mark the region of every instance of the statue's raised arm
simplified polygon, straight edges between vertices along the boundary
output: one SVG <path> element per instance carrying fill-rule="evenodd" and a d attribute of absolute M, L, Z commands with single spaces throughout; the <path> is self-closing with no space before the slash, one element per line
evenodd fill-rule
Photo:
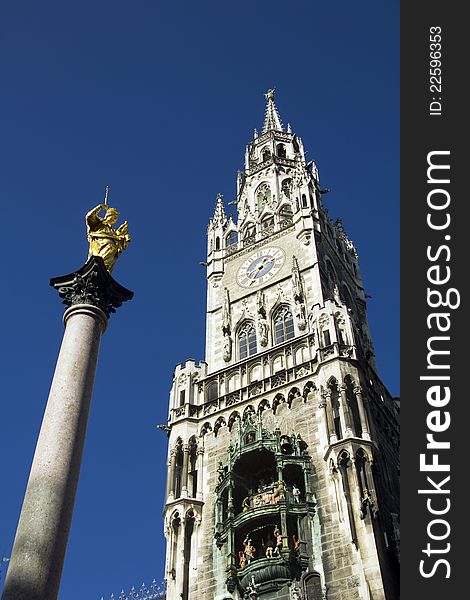
<path fill-rule="evenodd" d="M 113 226 L 119 216 L 119 212 L 114 208 L 110 207 L 106 204 L 100 204 L 86 214 L 87 234 L 89 245 L 89 259 L 92 255 L 99 256 L 103 259 L 106 269 L 111 272 L 119 256 L 127 247 L 131 239 L 128 233 L 128 228 L 127 221 L 118 228 L 114 230 Z M 105 211 L 104 217 L 100 217 L 99 213 Z"/>

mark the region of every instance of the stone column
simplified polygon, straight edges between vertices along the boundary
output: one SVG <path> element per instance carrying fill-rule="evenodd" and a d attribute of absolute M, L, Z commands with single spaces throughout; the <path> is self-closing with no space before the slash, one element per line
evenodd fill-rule
<path fill-rule="evenodd" d="M 197 453 L 197 491 L 196 495 L 197 499 L 202 500 L 203 496 L 203 461 L 204 449 L 198 446 Z"/>
<path fill-rule="evenodd" d="M 365 410 L 364 401 L 361 388 L 359 386 L 354 388 L 354 392 L 356 396 L 357 403 L 362 432 L 362 437 L 367 440 L 371 440 L 369 430 L 367 416 Z"/>
<path fill-rule="evenodd" d="M 324 393 L 324 398 L 326 402 L 327 427 L 329 431 L 329 440 L 330 444 L 338 441 L 333 419 L 333 410 L 331 396 L 331 392 L 329 391 Z"/>
<path fill-rule="evenodd" d="M 187 481 L 188 477 L 188 473 L 189 455 L 190 451 L 189 447 L 186 443 L 183 447 L 183 462 L 182 471 L 181 494 L 182 497 L 188 497 L 188 483 Z"/>
<path fill-rule="evenodd" d="M 341 395 L 340 410 L 340 414 L 342 414 L 344 421 L 345 432 L 344 437 L 349 437 L 353 435 L 351 423 L 351 417 L 349 408 L 347 400 L 346 389 L 346 385 L 340 385 L 339 390 Z"/>
<path fill-rule="evenodd" d="M 330 439 L 330 432 L 328 420 L 327 405 L 326 398 L 321 398 L 321 399 L 318 405 L 323 414 L 323 419 L 325 426 L 326 435 L 327 443 L 329 443 Z"/>
<path fill-rule="evenodd" d="M 170 456 L 169 467 L 168 478 L 167 489 L 168 491 L 167 496 L 167 500 L 170 497 L 174 498 L 175 492 L 175 476 L 176 454 L 176 449 L 172 448 L 170 451 Z"/>
<path fill-rule="evenodd" d="M 50 281 L 68 307 L 64 315 L 65 331 L 35 452 L 1 600 L 53 600 L 57 598 L 71 521 L 83 450 L 101 335 L 105 331 L 110 312 L 132 297 L 132 293 L 115 282 L 106 270 L 101 257 L 92 257 L 79 271 Z"/>

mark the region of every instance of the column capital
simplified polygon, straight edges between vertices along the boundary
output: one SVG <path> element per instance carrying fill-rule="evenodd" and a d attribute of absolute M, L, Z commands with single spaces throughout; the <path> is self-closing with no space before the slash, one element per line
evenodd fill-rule
<path fill-rule="evenodd" d="M 357 394 L 362 394 L 362 387 L 360 386 L 355 386 L 353 390 L 354 394 L 359 395 Z"/>
<path fill-rule="evenodd" d="M 50 285 L 56 289 L 64 304 L 68 307 L 79 305 L 89 305 L 99 308 L 107 318 L 119 308 L 123 302 L 133 299 L 133 292 L 120 285 L 108 272 L 101 257 L 92 255 L 81 268 L 70 274 L 50 279 Z"/>

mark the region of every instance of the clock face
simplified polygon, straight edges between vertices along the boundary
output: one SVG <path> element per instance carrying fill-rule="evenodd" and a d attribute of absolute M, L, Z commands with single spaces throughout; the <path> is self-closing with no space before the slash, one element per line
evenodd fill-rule
<path fill-rule="evenodd" d="M 249 257 L 242 265 L 239 269 L 237 277 L 239 285 L 247 288 L 256 286 L 260 284 L 265 283 L 275 276 L 283 265 L 285 257 L 282 250 L 274 247 L 261 249 Z"/>

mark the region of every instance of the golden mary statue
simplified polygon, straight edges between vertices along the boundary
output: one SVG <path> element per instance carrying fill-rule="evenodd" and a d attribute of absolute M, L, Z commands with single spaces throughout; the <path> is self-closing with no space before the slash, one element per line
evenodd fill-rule
<path fill-rule="evenodd" d="M 89 259 L 92 255 L 99 256 L 103 259 L 106 269 L 111 272 L 119 256 L 127 247 L 131 239 L 128 233 L 128 223 L 126 221 L 116 229 L 112 228 L 119 216 L 119 212 L 114 208 L 108 206 L 108 193 L 109 189 L 107 185 L 105 199 L 104 203 L 97 206 L 86 215 L 87 233 L 89 244 Z M 103 217 L 98 216 L 101 211 L 106 211 Z"/>

